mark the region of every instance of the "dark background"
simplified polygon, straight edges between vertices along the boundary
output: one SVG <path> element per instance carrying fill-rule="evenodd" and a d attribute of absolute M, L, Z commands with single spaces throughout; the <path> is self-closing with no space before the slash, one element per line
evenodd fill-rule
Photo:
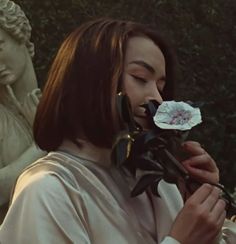
<path fill-rule="evenodd" d="M 172 44 L 177 52 L 179 64 L 179 76 L 177 84 L 177 94 L 178 100 L 189 100 L 200 103 L 204 122 L 190 133 L 192 138 L 200 141 L 216 160 L 221 172 L 221 181 L 231 192 L 236 185 L 236 163 L 235 159 L 236 151 L 236 49 L 236 0 L 230 0 L 105 0 L 15 0 L 22 8 L 30 20 L 33 29 L 32 39 L 35 44 L 36 52 L 34 63 L 40 86 L 43 87 L 50 64 L 60 44 L 67 34 L 82 22 L 94 17 L 109 16 L 139 21 L 145 23 L 156 25 Z"/>

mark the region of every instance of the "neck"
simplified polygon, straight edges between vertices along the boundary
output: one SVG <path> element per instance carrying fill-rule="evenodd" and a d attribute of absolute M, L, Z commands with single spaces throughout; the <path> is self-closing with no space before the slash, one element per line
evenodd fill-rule
<path fill-rule="evenodd" d="M 77 156 L 86 159 L 95 163 L 98 165 L 108 167 L 111 165 L 111 158 L 110 160 L 111 149 L 103 148 L 98 147 L 94 145 L 87 141 L 83 140 L 78 140 L 81 145 L 82 145 L 80 148 L 69 140 L 64 140 L 60 147 L 57 149 L 65 151 L 75 156 Z"/>
<path fill-rule="evenodd" d="M 20 103 L 24 100 L 27 94 L 38 87 L 35 73 L 30 55 L 29 55 L 27 51 L 27 59 L 25 68 L 20 78 L 13 84 L 11 86 L 17 99 Z"/>

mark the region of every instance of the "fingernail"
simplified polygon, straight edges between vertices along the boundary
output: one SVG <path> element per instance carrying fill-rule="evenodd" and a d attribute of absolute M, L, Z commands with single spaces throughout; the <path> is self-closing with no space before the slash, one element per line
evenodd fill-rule
<path fill-rule="evenodd" d="M 204 185 L 210 189 L 214 188 L 213 187 L 213 186 L 207 183 L 204 183 Z"/>

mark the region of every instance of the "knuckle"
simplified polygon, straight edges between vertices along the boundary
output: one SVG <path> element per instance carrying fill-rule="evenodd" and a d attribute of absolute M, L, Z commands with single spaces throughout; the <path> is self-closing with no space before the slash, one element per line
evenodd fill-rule
<path fill-rule="evenodd" d="M 212 218 L 208 219 L 208 220 L 207 224 L 208 222 L 208 226 L 209 230 L 213 231 L 217 231 L 220 230 L 220 226 L 221 227 L 215 220 L 214 222 Z"/>
<path fill-rule="evenodd" d="M 202 187 L 204 190 L 208 190 L 208 191 L 212 190 L 212 186 L 210 184 L 204 183 L 202 186 Z M 204 172 L 204 171 L 203 170 L 203 172 Z"/>
<path fill-rule="evenodd" d="M 212 198 L 216 199 L 219 198 L 221 191 L 219 188 L 215 187 L 214 187 L 213 191 L 211 193 Z"/>
<path fill-rule="evenodd" d="M 187 208 L 189 208 L 193 210 L 195 210 L 197 206 L 196 206 L 195 202 L 190 199 L 185 203 L 187 204 L 185 204 Z"/>
<path fill-rule="evenodd" d="M 205 220 L 205 222 L 207 226 L 208 230 L 213 232 L 218 231 L 220 230 L 221 226 L 218 222 L 217 220 L 216 222 L 215 216 L 209 215 L 208 216 Z"/>
<path fill-rule="evenodd" d="M 198 146 L 196 147 L 201 147 L 201 144 L 199 142 L 195 141 L 191 141 L 193 145 Z"/>
<path fill-rule="evenodd" d="M 195 211 L 196 216 L 200 221 L 204 221 L 204 222 L 208 220 L 208 213 L 207 212 L 202 210 L 201 208 L 197 208 Z"/>
<path fill-rule="evenodd" d="M 204 148 L 201 147 L 200 150 L 201 154 L 208 155 Z"/>
<path fill-rule="evenodd" d="M 206 162 L 211 162 L 212 164 L 213 161 L 210 155 L 204 150 L 203 156 Z"/>

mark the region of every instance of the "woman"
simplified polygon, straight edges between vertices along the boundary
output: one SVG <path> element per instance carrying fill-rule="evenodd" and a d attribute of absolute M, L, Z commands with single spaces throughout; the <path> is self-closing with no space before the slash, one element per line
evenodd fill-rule
<path fill-rule="evenodd" d="M 163 99 L 172 99 L 174 71 L 172 56 L 164 41 L 156 32 L 136 23 L 109 19 L 103 19 L 85 23 L 68 36 L 62 45 L 53 63 L 36 115 L 34 126 L 35 140 L 41 149 L 50 153 L 28 168 L 18 179 L 10 208 L 0 231 L 0 243 L 95 243 L 112 244 L 163 243 L 220 243 L 220 233 L 225 217 L 225 202 L 219 198 L 219 190 L 207 184 L 199 188 L 184 204 L 177 187 L 162 181 L 158 187 L 161 198 L 153 197 L 148 191 L 135 198 L 130 198 L 130 191 L 135 180 L 130 176 L 124 174 L 111 163 L 110 156 L 113 139 L 122 127 L 116 108 L 116 94 L 121 91 L 129 96 L 135 120 L 146 130 L 150 129 L 149 122 L 141 105 L 149 100 L 154 99 L 161 103 Z M 218 182 L 218 171 L 214 161 L 201 147 L 197 142 L 186 142 L 183 147 L 191 156 L 183 163 L 190 174 L 199 179 L 214 183 Z"/>

